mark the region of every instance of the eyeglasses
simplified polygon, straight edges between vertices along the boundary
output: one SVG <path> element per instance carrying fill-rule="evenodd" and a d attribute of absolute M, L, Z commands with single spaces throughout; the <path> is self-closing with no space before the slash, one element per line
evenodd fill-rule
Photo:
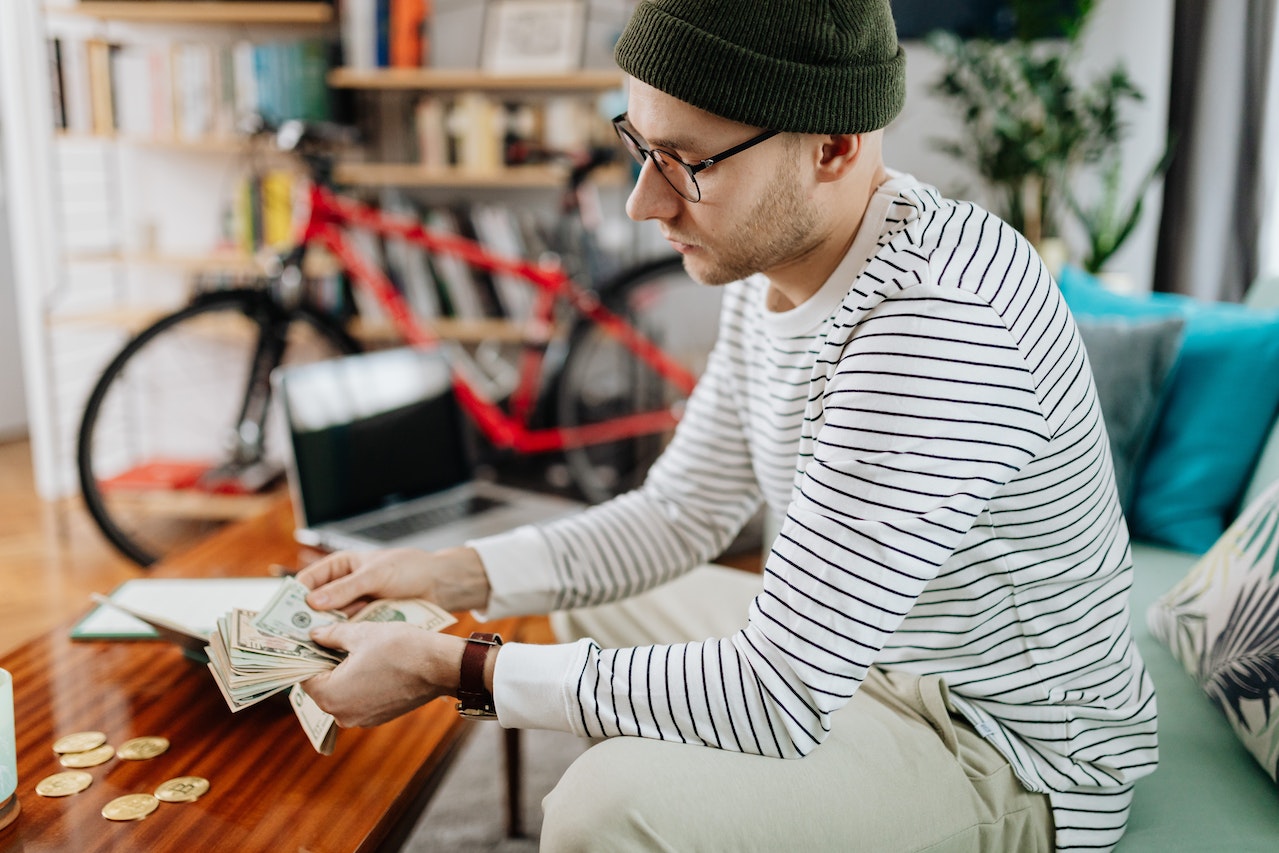
<path fill-rule="evenodd" d="M 736 154 L 746 150 L 778 134 L 777 130 L 768 130 L 738 145 L 693 164 L 686 163 L 672 153 L 648 145 L 628 121 L 627 114 L 623 113 L 612 120 L 613 126 L 624 146 L 634 159 L 642 166 L 646 160 L 651 160 L 659 172 L 671 187 L 683 198 L 694 203 L 700 202 L 701 192 L 695 178 L 698 173 Z"/>

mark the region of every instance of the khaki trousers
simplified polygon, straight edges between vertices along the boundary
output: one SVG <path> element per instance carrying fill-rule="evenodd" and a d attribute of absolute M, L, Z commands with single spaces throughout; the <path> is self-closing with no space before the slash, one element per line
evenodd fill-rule
<path fill-rule="evenodd" d="M 1025 791 L 1006 760 L 949 707 L 946 687 L 940 679 L 873 670 L 849 704 L 834 715 L 829 739 L 804 759 L 788 760 L 741 754 L 702 746 L 626 737 L 601 740 L 574 763 L 543 801 L 542 851 L 835 851 L 953 851 L 1034 853 L 1053 850 L 1053 826 L 1047 796 Z M 589 635 L 607 648 L 727 636 L 743 624 L 748 604 L 760 587 L 759 575 L 706 566 L 670 584 L 625 602 L 555 615 L 552 623 L 563 642 Z"/>

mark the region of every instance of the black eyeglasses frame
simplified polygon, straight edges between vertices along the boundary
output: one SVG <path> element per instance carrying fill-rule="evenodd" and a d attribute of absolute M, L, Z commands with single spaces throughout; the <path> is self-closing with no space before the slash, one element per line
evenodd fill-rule
<path fill-rule="evenodd" d="M 649 145 L 630 123 L 625 112 L 612 119 L 613 128 L 627 149 L 641 166 L 657 152 L 661 159 L 655 159 L 654 163 L 658 171 L 670 186 L 683 198 L 693 203 L 701 201 L 701 188 L 696 179 L 697 174 L 780 133 L 776 130 L 766 130 L 744 142 L 692 164 L 686 162 L 671 152 L 656 146 Z M 693 191 L 691 195 L 675 184 L 662 165 L 663 160 L 679 166 L 686 174 Z"/>

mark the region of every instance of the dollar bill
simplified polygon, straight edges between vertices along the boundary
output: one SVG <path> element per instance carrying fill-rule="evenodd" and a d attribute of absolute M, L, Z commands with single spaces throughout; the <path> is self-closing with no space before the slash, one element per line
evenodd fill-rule
<path fill-rule="evenodd" d="M 336 737 L 336 727 L 334 718 L 322 710 L 300 685 L 295 684 L 290 691 L 289 697 L 290 703 L 306 735 L 317 752 L 324 755 L 331 755 L 335 747 Z"/>
<path fill-rule="evenodd" d="M 236 609 L 220 617 L 204 648 L 215 683 L 233 713 L 288 690 L 290 704 L 313 746 L 324 755 L 332 752 L 337 731 L 332 717 L 321 710 L 299 685 L 312 677 L 335 668 L 347 654 L 343 651 L 326 648 L 311 641 L 308 634 L 314 626 L 348 620 L 342 613 L 316 611 L 305 604 L 306 586 L 289 577 L 261 612 Z M 374 600 L 348 621 L 355 623 L 403 623 L 434 632 L 456 622 L 452 615 L 436 605 L 422 599 Z"/>
<path fill-rule="evenodd" d="M 317 627 L 347 621 L 347 617 L 339 611 L 318 611 L 310 607 L 304 600 L 311 590 L 294 577 L 284 579 L 275 594 L 253 620 L 253 625 L 261 632 L 291 639 L 301 642 L 310 642 L 310 631 Z"/>
<path fill-rule="evenodd" d="M 375 600 L 357 613 L 350 622 L 404 622 L 427 630 L 436 631 L 455 623 L 456 619 L 450 613 L 431 602 L 419 599 Z"/>
<path fill-rule="evenodd" d="M 275 659 L 320 665 L 336 663 L 341 657 L 338 653 L 309 641 L 303 642 L 266 633 L 258 629 L 254 622 L 257 612 L 239 609 L 232 611 L 228 618 L 229 635 L 227 639 L 231 661 L 240 668 L 264 667 L 273 668 L 280 665 Z"/>

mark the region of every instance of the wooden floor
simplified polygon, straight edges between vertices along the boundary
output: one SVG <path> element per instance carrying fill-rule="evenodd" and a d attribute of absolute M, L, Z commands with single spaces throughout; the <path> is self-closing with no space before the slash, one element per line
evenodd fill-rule
<path fill-rule="evenodd" d="M 55 504 L 40 500 L 35 493 L 29 444 L 25 440 L 0 443 L 0 655 L 91 608 L 90 592 L 108 592 L 121 582 L 143 574 L 133 563 L 117 555 L 96 529 L 82 507 L 71 501 Z"/>

